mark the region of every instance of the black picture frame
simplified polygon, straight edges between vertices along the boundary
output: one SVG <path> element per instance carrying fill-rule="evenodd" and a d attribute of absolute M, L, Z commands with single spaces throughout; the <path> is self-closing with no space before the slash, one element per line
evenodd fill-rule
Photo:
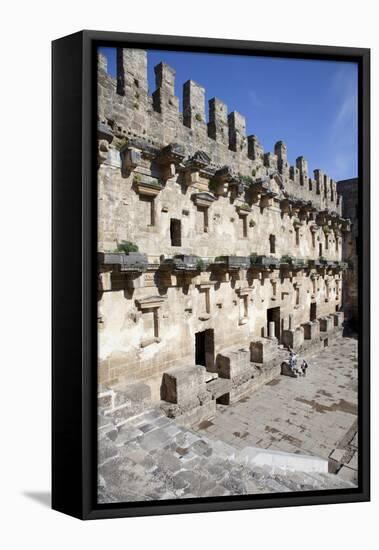
<path fill-rule="evenodd" d="M 358 48 L 151 35 L 94 31 L 86 30 L 54 41 L 52 45 L 53 143 L 52 149 L 53 163 L 52 175 L 53 183 L 53 249 L 52 408 L 52 506 L 55 510 L 83 519 L 108 518 L 291 506 L 369 501 L 370 497 L 370 198 L 370 50 Z M 266 56 L 293 58 L 354 61 L 358 64 L 359 86 L 358 102 L 359 114 L 358 164 L 359 192 L 359 309 L 360 315 L 359 338 L 359 382 L 358 386 L 359 422 L 359 485 L 357 489 L 329 490 L 315 492 L 278 494 L 99 505 L 96 501 L 96 383 L 97 338 L 96 323 L 96 152 L 95 148 L 96 112 L 96 48 L 101 45 L 116 46 L 122 45 L 129 47 Z"/>

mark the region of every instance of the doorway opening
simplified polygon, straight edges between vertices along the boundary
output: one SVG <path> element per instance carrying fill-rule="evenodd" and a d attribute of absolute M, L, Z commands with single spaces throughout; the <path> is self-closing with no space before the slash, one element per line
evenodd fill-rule
<path fill-rule="evenodd" d="M 314 302 L 310 304 L 310 321 L 315 321 L 317 318 L 317 306 L 316 302 Z"/>
<path fill-rule="evenodd" d="M 271 308 L 267 309 L 267 334 L 269 334 L 269 323 L 274 321 L 275 325 L 275 336 L 280 342 L 280 307 L 274 307 L 276 308 Z"/>
<path fill-rule="evenodd" d="M 195 361 L 196 365 L 201 365 L 205 366 L 208 371 L 212 372 L 214 369 L 214 364 L 215 360 L 214 355 L 214 329 L 207 329 L 207 330 L 195 333 Z"/>
<path fill-rule="evenodd" d="M 174 246 L 181 246 L 181 221 L 177 219 L 171 219 L 170 222 L 170 233 L 171 245 Z"/>

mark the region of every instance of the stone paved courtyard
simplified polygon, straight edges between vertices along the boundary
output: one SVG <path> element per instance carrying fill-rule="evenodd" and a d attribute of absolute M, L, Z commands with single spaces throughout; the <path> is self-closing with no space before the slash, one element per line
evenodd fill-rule
<path fill-rule="evenodd" d="M 202 423 L 199 428 L 208 438 L 226 442 L 238 448 L 242 448 L 248 445 L 294 453 L 310 454 L 340 460 L 342 453 L 332 453 L 336 449 L 347 445 L 350 434 L 352 439 L 356 433 L 357 411 L 357 340 L 353 338 L 341 338 L 332 341 L 331 345 L 316 354 L 300 355 L 308 360 L 309 367 L 307 377 L 293 378 L 282 376 L 263 386 L 250 396 L 237 403 L 228 406 L 218 405 L 218 414 L 214 420 Z M 355 454 L 349 457 L 350 468 L 355 469 L 357 458 Z M 342 473 L 352 480 L 354 476 L 344 469 Z"/>
<path fill-rule="evenodd" d="M 292 378 L 281 376 L 234 405 L 224 406 L 218 404 L 216 417 L 190 429 L 180 425 L 179 421 L 167 418 L 159 408 L 134 411 L 129 419 L 124 417 L 125 409 L 109 414 L 99 414 L 99 502 L 131 501 L 263 493 L 347 488 L 355 486 L 357 481 L 357 340 L 350 338 L 340 338 L 319 353 L 307 356 L 310 367 L 305 378 Z M 268 449 L 270 456 L 284 452 L 292 463 L 289 468 L 262 466 L 256 461 L 261 449 Z M 329 461 L 329 473 L 311 470 L 304 462 L 309 459 L 306 455 L 310 455 L 309 460 L 319 457 Z M 298 470 L 294 461 L 296 456 L 301 463 Z"/>

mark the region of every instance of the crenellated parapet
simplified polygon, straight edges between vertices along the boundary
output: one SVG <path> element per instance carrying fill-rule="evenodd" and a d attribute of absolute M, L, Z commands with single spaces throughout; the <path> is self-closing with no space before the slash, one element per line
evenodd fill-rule
<path fill-rule="evenodd" d="M 307 159 L 299 155 L 293 167 L 288 160 L 286 143 L 282 140 L 276 142 L 273 152 L 265 152 L 256 135 L 246 136 L 246 121 L 244 116 L 236 111 L 228 112 L 227 105 L 219 98 L 211 98 L 208 105 L 208 117 L 206 112 L 204 87 L 192 80 L 188 80 L 183 86 L 183 113 L 179 109 L 179 99 L 175 94 L 175 70 L 162 61 L 155 68 L 156 89 L 149 96 L 147 74 L 147 54 L 144 50 L 124 48 L 117 48 L 117 79 L 113 79 L 108 75 L 106 59 L 101 53 L 98 60 L 99 120 L 112 138 L 99 136 L 99 163 L 105 162 L 110 149 L 126 151 L 123 155 L 125 165 L 129 165 L 129 170 L 133 169 L 133 159 L 139 154 L 131 152 L 130 141 L 140 140 L 159 152 L 155 157 L 156 164 L 165 169 L 163 179 L 168 179 L 178 173 L 186 173 L 186 181 L 193 181 L 199 175 L 208 177 L 208 181 L 216 194 L 224 194 L 236 188 L 238 177 L 255 178 L 268 177 L 271 181 L 275 172 L 280 178 L 283 196 L 294 197 L 310 203 L 315 210 L 327 210 L 341 214 L 342 202 L 337 190 L 335 181 L 319 169 L 314 170 L 314 178 L 309 175 Z M 194 169 L 190 161 L 199 150 L 210 159 L 205 175 L 203 168 Z M 175 162 L 165 161 L 163 151 L 174 144 L 183 149 L 182 158 L 176 158 Z M 245 180 L 244 187 L 249 196 L 254 196 Z M 229 174 L 228 178 L 220 176 L 226 167 Z M 263 206 L 271 201 L 262 201 Z"/>

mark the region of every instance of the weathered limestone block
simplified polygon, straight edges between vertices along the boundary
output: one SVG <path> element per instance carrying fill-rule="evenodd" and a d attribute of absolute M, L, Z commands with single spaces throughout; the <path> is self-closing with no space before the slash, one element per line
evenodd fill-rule
<path fill-rule="evenodd" d="M 250 342 L 250 361 L 256 363 L 265 363 L 270 361 L 274 359 L 277 353 L 277 339 L 261 338 L 256 338 Z"/>
<path fill-rule="evenodd" d="M 320 324 L 318 320 L 314 320 L 316 321 L 307 321 L 309 322 L 303 324 L 304 332 L 304 339 L 313 341 L 317 340 L 318 337 L 319 339 L 320 331 Z"/>
<path fill-rule="evenodd" d="M 334 327 L 334 320 L 332 316 L 324 316 L 319 319 L 320 325 L 320 331 L 323 332 L 329 332 L 333 331 Z"/>
<path fill-rule="evenodd" d="M 293 330 L 284 330 L 282 333 L 282 344 L 295 350 L 300 349 L 304 342 L 304 327 L 298 327 Z"/>
<path fill-rule="evenodd" d="M 344 312 L 342 311 L 338 311 L 340 312 L 336 312 L 332 315 L 334 322 L 334 327 L 340 328 L 343 326 L 344 316 Z"/>
<path fill-rule="evenodd" d="M 191 366 L 177 367 L 173 368 L 164 373 L 163 376 L 161 390 L 161 395 L 162 399 L 171 403 L 179 404 L 189 401 L 206 390 L 206 371 L 205 367 L 196 365 L 189 365 Z"/>
<path fill-rule="evenodd" d="M 250 376 L 251 367 L 248 349 L 239 349 L 237 350 L 228 350 L 218 354 L 216 360 L 216 368 L 220 378 L 226 378 L 239 383 L 245 376 Z"/>

